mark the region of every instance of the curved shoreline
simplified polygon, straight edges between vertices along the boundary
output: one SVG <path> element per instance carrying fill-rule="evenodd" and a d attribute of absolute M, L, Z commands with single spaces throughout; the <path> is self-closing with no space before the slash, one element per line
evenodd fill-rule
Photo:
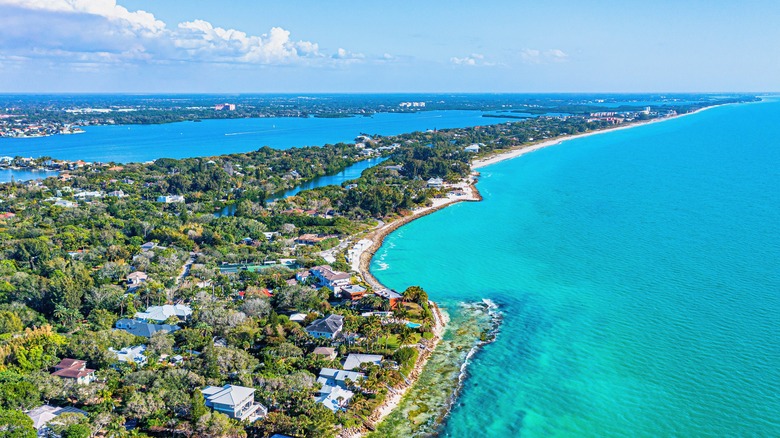
<path fill-rule="evenodd" d="M 473 172 L 468 179 L 452 187 L 468 191 L 466 196 L 449 196 L 445 198 L 435 198 L 433 205 L 415 210 L 412 214 L 382 225 L 362 238 L 370 241 L 370 245 L 362 247 L 358 254 L 358 271 L 366 282 L 374 289 L 387 289 L 370 271 L 371 261 L 389 234 L 403 226 L 421 217 L 426 216 L 449 206 L 461 202 L 479 202 L 483 199 L 476 185 L 478 172 Z M 543 148 L 560 144 L 564 141 L 652 124 L 702 112 L 723 105 L 713 105 L 687 113 L 611 127 L 579 134 L 567 135 L 545 140 L 540 142 L 518 146 L 505 151 L 498 151 L 488 156 L 473 160 L 471 164 L 472 171 L 487 166 L 518 157 Z M 396 408 L 407 391 L 414 385 L 434 350 L 441 340 L 446 327 L 446 323 L 437 305 L 430 300 L 434 314 L 433 338 L 428 346 L 422 350 L 412 371 L 407 378 L 407 382 L 395 389 L 391 389 L 391 394 L 374 412 L 369 419 L 372 427 L 376 426 Z M 354 438 L 362 436 L 365 430 L 349 435 Z"/>

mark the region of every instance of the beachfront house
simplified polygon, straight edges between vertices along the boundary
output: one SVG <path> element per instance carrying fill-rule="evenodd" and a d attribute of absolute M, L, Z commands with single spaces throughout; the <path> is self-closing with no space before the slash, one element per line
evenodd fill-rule
<path fill-rule="evenodd" d="M 344 323 L 343 321 L 344 317 L 341 315 L 330 315 L 325 318 L 317 319 L 310 325 L 306 327 L 307 333 L 316 338 L 330 339 L 334 339 L 342 332 Z"/>
<path fill-rule="evenodd" d="M 382 359 L 383 361 L 383 356 L 379 355 L 367 354 L 349 354 L 345 361 L 343 366 L 344 370 L 351 371 L 351 370 L 360 369 L 362 364 L 381 365 Z"/>
<path fill-rule="evenodd" d="M 117 329 L 123 330 L 134 335 L 149 338 L 154 334 L 158 332 L 173 333 L 181 328 L 177 325 L 161 324 L 155 324 L 133 319 L 121 319 L 116 322 L 115 327 Z"/>
<path fill-rule="evenodd" d="M 321 385 L 318 396 L 314 400 L 335 412 L 345 409 L 349 401 L 355 393 L 348 389 L 349 384 L 358 382 L 365 377 L 362 373 L 340 370 L 329 368 L 323 368 L 318 376 L 317 383 Z"/>
<path fill-rule="evenodd" d="M 392 290 L 388 289 L 382 289 L 374 292 L 377 295 L 390 302 L 389 303 L 391 308 L 395 308 L 399 302 L 403 299 L 402 295 Z"/>
<path fill-rule="evenodd" d="M 360 300 L 366 293 L 366 288 L 359 285 L 353 285 L 352 284 L 341 287 L 341 296 L 349 299 L 353 301 Z"/>
<path fill-rule="evenodd" d="M 240 421 L 247 420 L 251 422 L 266 416 L 268 412 L 266 407 L 259 403 L 255 402 L 254 397 L 255 389 L 246 387 L 227 384 L 222 387 L 208 386 L 201 391 L 205 399 L 205 405 L 232 418 Z"/>
<path fill-rule="evenodd" d="M 86 368 L 86 362 L 81 360 L 67 358 L 62 360 L 54 367 L 55 371 L 50 374 L 65 379 L 73 380 L 80 385 L 86 385 L 96 380 L 95 371 L 97 370 Z"/>
<path fill-rule="evenodd" d="M 181 304 L 174 305 L 151 306 L 144 312 L 137 312 L 134 317 L 139 320 L 144 320 L 150 322 L 162 323 L 172 317 L 176 317 L 180 320 L 185 321 L 192 315 L 193 311 L 189 306 Z"/>
<path fill-rule="evenodd" d="M 427 187 L 430 188 L 441 188 L 443 185 L 443 180 L 440 178 L 430 178 L 427 182 Z"/>
<path fill-rule="evenodd" d="M 472 144 L 464 148 L 465 153 L 466 152 L 473 153 L 478 153 L 480 149 L 480 145 L 475 143 L 476 144 Z"/>

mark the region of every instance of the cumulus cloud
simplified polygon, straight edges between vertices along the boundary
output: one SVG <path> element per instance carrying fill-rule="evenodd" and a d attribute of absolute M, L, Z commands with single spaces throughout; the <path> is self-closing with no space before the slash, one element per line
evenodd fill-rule
<path fill-rule="evenodd" d="M 340 47 L 332 56 L 333 60 L 334 59 L 345 61 L 357 61 L 365 59 L 365 55 L 361 53 L 357 53 L 351 52 Z"/>
<path fill-rule="evenodd" d="M 169 26 L 147 11 L 131 11 L 112 0 L 0 0 L 0 16 L 5 17 L 0 28 L 0 50 L 7 56 L 15 56 L 21 59 L 50 57 L 69 62 L 121 62 L 131 60 L 153 62 L 207 62 L 261 64 L 283 64 L 315 59 L 327 59 L 353 61 L 363 59 L 364 55 L 340 49 L 331 57 L 322 54 L 317 42 L 293 40 L 289 31 L 279 27 L 273 27 L 264 35 L 250 35 L 240 30 L 217 27 L 204 20 L 193 20 Z"/>
<path fill-rule="evenodd" d="M 450 58 L 450 62 L 457 65 L 475 66 L 478 65 L 490 65 L 484 62 L 484 55 L 475 53 L 468 56 L 462 57 L 454 57 Z"/>
<path fill-rule="evenodd" d="M 528 48 L 521 50 L 520 55 L 524 63 L 531 64 L 538 64 L 558 62 L 565 62 L 568 58 L 568 54 L 559 49 L 549 49 L 544 51 L 536 49 Z"/>

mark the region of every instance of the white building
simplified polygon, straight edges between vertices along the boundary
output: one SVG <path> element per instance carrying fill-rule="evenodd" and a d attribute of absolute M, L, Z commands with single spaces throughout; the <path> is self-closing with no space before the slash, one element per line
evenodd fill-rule
<path fill-rule="evenodd" d="M 330 368 L 323 368 L 320 372 L 317 383 L 322 385 L 318 395 L 315 399 L 316 402 L 321 403 L 329 409 L 335 412 L 345 409 L 350 399 L 353 397 L 354 393 L 347 388 L 347 381 L 353 382 L 357 382 L 365 378 L 364 374 L 351 371 L 338 370 Z"/>
<path fill-rule="evenodd" d="M 430 178 L 427 182 L 427 187 L 430 188 L 441 188 L 443 185 L 443 180 L 440 178 Z"/>
<path fill-rule="evenodd" d="M 125 347 L 118 351 L 112 348 L 109 348 L 108 351 L 116 355 L 117 360 L 121 362 L 129 363 L 133 363 L 139 366 L 144 366 L 147 362 L 147 357 L 143 354 L 146 349 L 146 345 L 140 345 L 133 347 Z"/>
<path fill-rule="evenodd" d="M 367 364 L 380 365 L 384 357 L 380 355 L 364 354 L 357 354 L 353 353 L 348 355 L 343 366 L 344 370 L 350 371 L 355 369 L 359 369 L 362 364 L 367 363 Z"/>
<path fill-rule="evenodd" d="M 163 323 L 171 317 L 176 317 L 181 320 L 187 320 L 192 315 L 193 311 L 189 306 L 181 304 L 174 305 L 151 306 L 144 312 L 137 312 L 134 316 L 136 319 Z"/>
<path fill-rule="evenodd" d="M 157 202 L 162 203 L 170 204 L 171 203 L 182 203 L 186 202 L 184 196 L 178 195 L 169 195 L 165 196 L 160 196 L 157 198 Z"/>
<path fill-rule="evenodd" d="M 255 388 L 251 388 L 233 385 L 226 385 L 222 387 L 208 386 L 201 391 L 205 399 L 205 405 L 234 419 L 242 421 L 245 420 L 252 422 L 267 415 L 267 408 L 262 405 L 254 401 Z"/>
<path fill-rule="evenodd" d="M 319 284 L 329 288 L 337 294 L 340 292 L 340 288 L 351 283 L 351 276 L 347 273 L 339 271 L 335 271 L 329 266 L 325 265 L 315 267 L 310 270 L 310 273 L 317 278 Z"/>

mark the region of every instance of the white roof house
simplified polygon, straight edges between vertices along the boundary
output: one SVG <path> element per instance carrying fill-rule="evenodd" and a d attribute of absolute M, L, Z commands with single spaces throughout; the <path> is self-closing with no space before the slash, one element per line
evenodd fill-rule
<path fill-rule="evenodd" d="M 322 404 L 327 408 L 334 412 L 345 410 L 348 403 L 355 394 L 351 391 L 336 386 L 333 390 L 327 393 L 321 393 L 317 398 L 316 396 L 315 401 Z"/>
<path fill-rule="evenodd" d="M 208 386 L 201 391 L 205 399 L 205 405 L 225 414 L 234 419 L 243 420 L 247 419 L 251 422 L 263 417 L 267 414 L 267 408 L 260 404 L 254 401 L 255 388 L 245 387 L 227 384 L 222 387 Z"/>
<path fill-rule="evenodd" d="M 427 187 L 430 188 L 438 188 L 442 187 L 444 181 L 440 178 L 430 178 L 427 182 Z"/>
<path fill-rule="evenodd" d="M 56 407 L 47 404 L 28 411 L 25 413 L 32 419 L 34 428 L 39 431 L 39 436 L 48 436 L 45 431 L 47 424 L 58 417 L 63 414 L 70 413 L 79 414 L 84 416 L 88 416 L 87 412 L 73 407 Z"/>
<path fill-rule="evenodd" d="M 464 148 L 464 151 L 467 152 L 475 153 L 479 152 L 480 146 L 481 145 L 474 143 L 476 144 L 472 144 Z"/>
<path fill-rule="evenodd" d="M 315 399 L 316 402 L 321 403 L 334 412 L 345 409 L 346 405 L 355 393 L 347 389 L 346 380 L 348 379 L 354 383 L 364 378 L 364 374 L 350 371 L 338 370 L 330 368 L 323 368 L 320 372 L 317 382 L 322 385 L 318 395 Z"/>
<path fill-rule="evenodd" d="M 174 305 L 151 306 L 144 312 L 138 312 L 134 315 L 136 319 L 163 322 L 169 318 L 174 316 L 182 320 L 187 320 L 188 317 L 192 315 L 193 311 L 189 306 L 181 304 Z"/>
<path fill-rule="evenodd" d="M 57 199 L 54 205 L 59 207 L 68 208 L 73 208 L 77 207 L 77 203 L 72 201 L 60 199 Z"/>
<path fill-rule="evenodd" d="M 118 361 L 123 362 L 129 363 L 133 363 L 137 364 L 141 366 L 146 364 L 148 358 L 143 354 L 146 349 L 146 345 L 139 345 L 134 347 L 125 347 L 120 350 L 116 350 L 112 348 L 109 348 L 108 351 L 115 354 Z"/>
<path fill-rule="evenodd" d="M 162 203 L 182 203 L 186 202 L 184 196 L 178 195 L 170 195 L 166 196 L 158 196 L 157 201 L 157 202 Z"/>
<path fill-rule="evenodd" d="M 362 354 L 354 354 L 349 354 L 345 361 L 343 368 L 346 370 L 352 370 L 360 368 L 361 364 L 366 363 L 380 365 L 384 357 L 380 355 Z"/>
<path fill-rule="evenodd" d="M 307 314 L 301 313 L 295 313 L 290 315 L 289 320 L 295 322 L 302 323 L 306 320 Z"/>

